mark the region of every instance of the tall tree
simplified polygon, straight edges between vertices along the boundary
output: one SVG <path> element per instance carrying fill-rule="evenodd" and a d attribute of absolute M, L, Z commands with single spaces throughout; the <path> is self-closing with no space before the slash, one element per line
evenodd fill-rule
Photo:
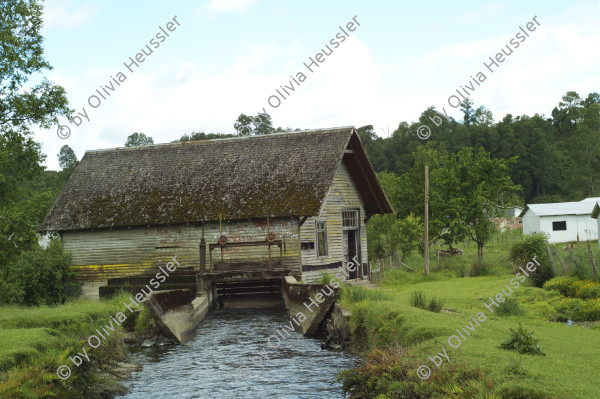
<path fill-rule="evenodd" d="M 74 151 L 71 147 L 67 145 L 63 145 L 60 150 L 58 155 L 59 165 L 64 169 L 73 169 L 77 166 L 79 162 L 76 155 Z"/>
<path fill-rule="evenodd" d="M 149 145 L 154 144 L 153 138 L 145 135 L 146 134 L 142 133 L 135 132 L 127 137 L 127 139 L 125 143 L 125 147 L 131 147 Z"/>
<path fill-rule="evenodd" d="M 48 194 L 32 192 L 24 184 L 40 175 L 43 170 L 41 163 L 45 157 L 41 152 L 40 145 L 31 138 L 32 130 L 36 128 L 48 128 L 58 124 L 58 116 L 70 116 L 65 90 L 60 86 L 53 84 L 43 77 L 43 72 L 51 69 L 50 64 L 44 59 L 42 43 L 43 39 L 40 33 L 42 25 L 42 6 L 39 0 L 2 0 L 0 4 L 0 266 L 21 251 L 37 243 L 35 229 L 44 211 L 38 204 L 48 202 Z M 38 83 L 30 86 L 29 81 L 33 76 Z"/>
<path fill-rule="evenodd" d="M 275 130 L 273 126 L 271 116 L 265 113 L 260 113 L 253 117 L 242 113 L 238 117 L 234 124 L 234 128 L 239 136 L 243 136 L 268 134 L 273 133 Z"/>

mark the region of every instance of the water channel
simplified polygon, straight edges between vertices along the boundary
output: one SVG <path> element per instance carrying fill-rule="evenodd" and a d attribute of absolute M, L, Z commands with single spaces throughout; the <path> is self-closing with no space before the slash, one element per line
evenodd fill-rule
<path fill-rule="evenodd" d="M 340 382 L 332 384 L 339 370 L 356 366 L 360 359 L 347 353 L 320 349 L 321 341 L 304 337 L 297 333 L 291 333 L 276 350 L 267 345 L 267 340 L 275 331 L 289 323 L 289 318 L 282 310 L 238 310 L 234 311 L 217 311 L 209 314 L 196 330 L 193 338 L 184 345 L 161 348 L 131 350 L 133 358 L 143 366 L 142 370 L 134 373 L 125 385 L 129 390 L 128 395 L 118 397 L 122 399 L 175 398 L 200 398 L 204 399 L 223 398 L 343 398 Z M 258 355 L 263 352 L 262 364 L 257 366 L 250 359 Z M 241 366 L 246 366 L 251 369 L 236 370 Z M 272 339 L 273 346 L 277 346 L 277 341 Z M 264 352 L 270 359 L 264 359 Z"/>

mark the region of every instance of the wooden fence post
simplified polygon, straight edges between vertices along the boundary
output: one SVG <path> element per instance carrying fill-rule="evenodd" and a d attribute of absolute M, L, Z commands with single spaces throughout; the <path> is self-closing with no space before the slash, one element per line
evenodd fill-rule
<path fill-rule="evenodd" d="M 588 240 L 587 242 L 588 254 L 590 258 L 590 261 L 593 273 L 594 280 L 597 280 L 597 276 L 596 267 L 590 241 Z"/>
<path fill-rule="evenodd" d="M 557 249 L 555 245 L 553 244 L 554 251 L 557 256 L 557 257 L 559 260 L 563 269 L 563 273 L 567 274 L 567 268 Z"/>
<path fill-rule="evenodd" d="M 567 248 L 578 272 L 580 277 L 581 277 L 583 273 L 578 264 L 575 257 L 570 244 L 569 245 L 568 243 Z"/>
<path fill-rule="evenodd" d="M 554 275 L 556 276 L 557 274 L 556 266 L 555 265 L 554 260 L 551 253 L 550 248 L 547 243 L 547 250 L 549 257 L 552 270 Z"/>

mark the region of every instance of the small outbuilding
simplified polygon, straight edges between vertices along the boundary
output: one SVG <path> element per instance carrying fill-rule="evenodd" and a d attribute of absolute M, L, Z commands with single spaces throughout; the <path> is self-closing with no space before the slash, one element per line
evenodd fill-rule
<path fill-rule="evenodd" d="M 266 271 L 280 271 L 307 282 L 315 281 L 323 272 L 336 273 L 352 259 L 359 267 L 348 271 L 349 279 L 368 275 L 366 223 L 373 214 L 392 213 L 392 208 L 363 149 L 359 136 L 353 127 L 346 127 L 277 134 L 87 151 L 40 227 L 40 231 L 57 231 L 61 234 L 64 251 L 71 254 L 73 266 L 89 297 L 98 295 L 98 288 L 112 278 L 154 274 L 176 255 L 182 269 L 200 273 L 220 273 Z"/>
<path fill-rule="evenodd" d="M 598 226 L 597 221 L 592 218 L 592 211 L 596 203 L 590 199 L 585 199 L 579 202 L 548 203 L 542 204 L 528 204 L 520 214 L 523 222 L 523 234 L 529 234 L 542 232 L 548 234 L 548 242 L 553 243 L 565 242 L 581 240 L 598 240 Z"/>
<path fill-rule="evenodd" d="M 595 197 L 596 201 L 594 203 L 594 207 L 591 214 L 591 217 L 597 221 L 597 227 L 599 232 L 600 230 L 600 197 Z M 598 244 L 600 247 L 600 241 L 599 239 Z"/>

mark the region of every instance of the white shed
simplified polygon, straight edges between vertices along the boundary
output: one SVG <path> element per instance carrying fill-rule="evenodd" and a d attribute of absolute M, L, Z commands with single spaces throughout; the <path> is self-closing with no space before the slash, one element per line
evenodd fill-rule
<path fill-rule="evenodd" d="M 591 214 L 591 217 L 597 220 L 597 223 L 598 231 L 600 231 L 600 199 L 599 197 L 595 203 L 593 210 Z M 598 244 L 600 247 L 600 241 L 599 239 Z"/>
<path fill-rule="evenodd" d="M 541 204 L 528 204 L 521 213 L 523 224 L 523 234 L 530 234 L 538 232 L 546 233 L 548 236 L 548 242 L 553 243 L 575 241 L 579 238 L 581 240 L 598 240 L 599 223 L 591 217 L 592 211 L 597 203 L 588 199 L 578 202 L 551 203 Z"/>

